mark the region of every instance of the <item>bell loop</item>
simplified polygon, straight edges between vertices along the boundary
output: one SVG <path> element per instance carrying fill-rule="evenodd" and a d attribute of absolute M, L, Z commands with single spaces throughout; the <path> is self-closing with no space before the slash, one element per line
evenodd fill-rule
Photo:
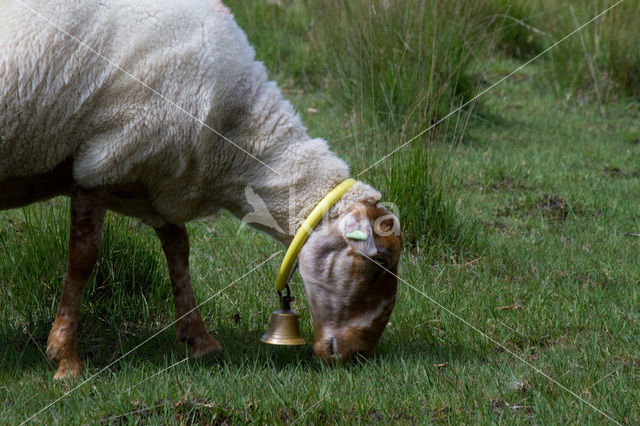
<path fill-rule="evenodd" d="M 282 292 L 278 291 L 277 292 L 279 300 L 280 308 L 283 311 L 291 311 L 291 304 L 295 299 L 294 297 L 290 295 L 290 288 L 288 284 L 287 284 L 285 290 L 286 288 L 286 295 L 283 295 Z"/>

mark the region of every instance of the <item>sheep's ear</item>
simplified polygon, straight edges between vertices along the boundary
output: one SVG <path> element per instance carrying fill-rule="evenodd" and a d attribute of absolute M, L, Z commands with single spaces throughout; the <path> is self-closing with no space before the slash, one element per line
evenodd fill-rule
<path fill-rule="evenodd" d="M 340 220 L 339 228 L 342 236 L 350 247 L 357 252 L 363 253 L 367 256 L 372 257 L 376 255 L 377 251 L 370 222 L 365 208 L 357 208 L 345 214 Z"/>
<path fill-rule="evenodd" d="M 382 208 L 388 213 L 379 217 L 374 221 L 373 228 L 375 234 L 379 236 L 383 236 L 394 235 L 398 236 L 401 234 L 400 229 L 400 223 L 396 215 L 392 214 L 387 208 Z"/>

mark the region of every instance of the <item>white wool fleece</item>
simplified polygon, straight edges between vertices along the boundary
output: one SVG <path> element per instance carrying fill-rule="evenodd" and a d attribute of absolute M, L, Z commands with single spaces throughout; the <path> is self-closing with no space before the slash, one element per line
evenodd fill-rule
<path fill-rule="evenodd" d="M 154 207 L 154 217 L 144 217 L 154 225 L 185 222 L 226 208 L 240 217 L 252 210 L 244 196 L 244 188 L 251 187 L 265 202 L 276 221 L 291 235 L 320 198 L 349 175 L 347 165 L 332 153 L 323 139 L 310 139 L 297 114 L 274 83 L 267 81 L 267 74 L 229 10 L 218 0 L 69 1 L 0 0 L 0 181 L 47 172 L 70 157 L 73 161 L 73 179 L 85 188 L 136 183 L 144 185 Z M 367 185 L 357 184 L 333 210 L 342 212 L 355 201 L 378 201 L 379 193 Z M 204 126 L 202 122 L 234 142 L 235 146 Z M 242 150 L 270 166 L 276 173 Z M 274 235 L 285 242 L 289 237 Z"/>

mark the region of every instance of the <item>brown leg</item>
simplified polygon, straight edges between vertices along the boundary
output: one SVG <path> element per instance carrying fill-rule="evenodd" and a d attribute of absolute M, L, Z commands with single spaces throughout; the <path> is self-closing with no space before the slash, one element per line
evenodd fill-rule
<path fill-rule="evenodd" d="M 71 222 L 66 276 L 63 290 L 55 320 L 47 342 L 47 353 L 50 358 L 58 363 L 58 370 L 53 378 L 60 379 L 70 376 L 76 377 L 82 374 L 83 366 L 77 354 L 76 342 L 77 330 L 77 319 L 83 290 L 96 261 L 101 240 L 107 193 L 104 189 L 91 190 L 75 187 L 71 193 Z"/>
<path fill-rule="evenodd" d="M 178 338 L 188 344 L 190 357 L 195 358 L 210 354 L 219 353 L 222 349 L 216 340 L 208 334 L 196 306 L 195 300 L 191 284 L 188 262 L 189 252 L 189 238 L 184 225 L 168 224 L 155 229 L 161 243 L 167 260 L 175 303 L 176 331 Z"/>

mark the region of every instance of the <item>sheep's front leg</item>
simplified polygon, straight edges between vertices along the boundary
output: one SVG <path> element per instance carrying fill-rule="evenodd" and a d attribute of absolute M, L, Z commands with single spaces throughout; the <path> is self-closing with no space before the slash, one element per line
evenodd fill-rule
<path fill-rule="evenodd" d="M 47 353 L 50 358 L 59 364 L 54 379 L 61 379 L 70 376 L 76 377 L 82 374 L 83 366 L 78 356 L 76 345 L 77 327 L 77 321 L 83 290 L 96 262 L 102 235 L 103 223 L 106 207 L 107 190 L 89 190 L 82 188 L 74 187 L 71 193 L 71 216 L 67 268 L 63 290 L 55 320 L 47 341 Z"/>
<path fill-rule="evenodd" d="M 188 262 L 189 252 L 189 240 L 186 228 L 182 225 L 168 224 L 162 227 L 155 228 L 167 260 L 175 304 L 176 332 L 179 339 L 188 344 L 190 357 L 194 358 L 221 352 L 222 349 L 216 340 L 208 334 L 201 317 L 196 307 L 195 299 L 192 288 Z"/>

